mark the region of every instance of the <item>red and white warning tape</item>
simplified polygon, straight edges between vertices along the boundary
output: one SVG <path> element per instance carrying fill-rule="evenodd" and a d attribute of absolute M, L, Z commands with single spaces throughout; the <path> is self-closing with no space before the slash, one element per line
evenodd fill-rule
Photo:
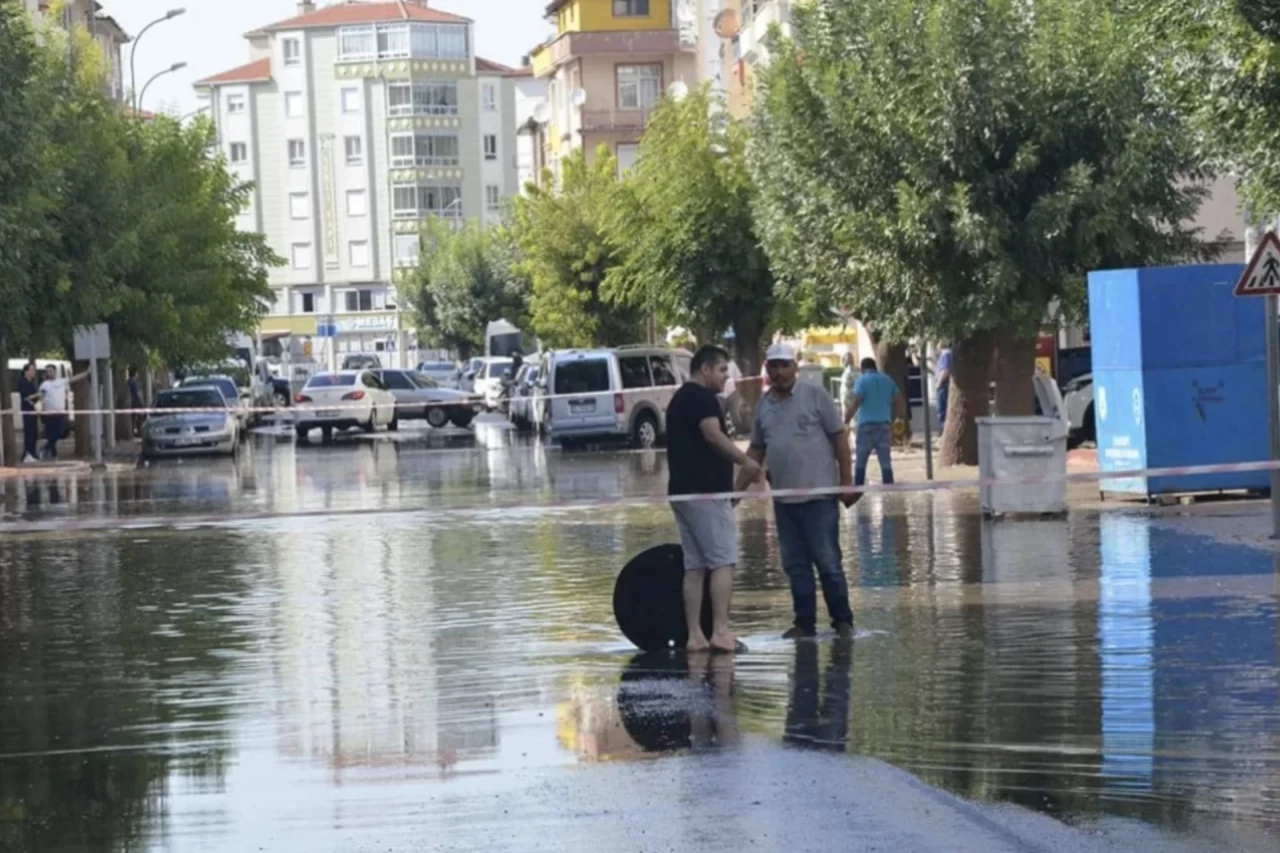
<path fill-rule="evenodd" d="M 860 487 L 835 487 L 808 489 L 762 490 L 674 496 L 662 495 L 614 496 L 586 500 L 554 499 L 539 503 L 495 502 L 483 504 L 434 506 L 424 505 L 383 508 L 356 507 L 282 511 L 229 512 L 224 514 L 176 514 L 139 517 L 121 516 L 0 522 L 0 535 L 10 536 L 27 534 L 115 530 L 130 531 L 164 528 L 216 527 L 261 521 L 362 516 L 429 514 L 437 516 L 482 516 L 493 513 L 509 513 L 514 510 L 553 511 L 572 511 L 665 505 L 670 503 L 835 497 L 858 493 L 867 494 L 948 491 L 994 486 L 1027 486 L 1051 483 L 1091 483 L 1118 479 L 1153 478 L 1280 470 L 1280 461 L 1252 462 L 1088 472 L 1006 479 L 992 478 L 867 485 Z"/>

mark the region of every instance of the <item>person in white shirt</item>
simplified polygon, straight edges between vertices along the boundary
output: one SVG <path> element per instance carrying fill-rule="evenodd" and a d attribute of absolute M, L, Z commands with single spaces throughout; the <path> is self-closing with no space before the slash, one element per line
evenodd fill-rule
<path fill-rule="evenodd" d="M 58 378 L 58 366 L 51 364 L 46 367 L 45 378 L 34 398 L 42 402 L 46 440 L 45 457 L 52 460 L 57 460 L 57 444 L 66 431 L 69 390 L 70 384 L 87 376 L 87 371 L 68 378 Z"/>

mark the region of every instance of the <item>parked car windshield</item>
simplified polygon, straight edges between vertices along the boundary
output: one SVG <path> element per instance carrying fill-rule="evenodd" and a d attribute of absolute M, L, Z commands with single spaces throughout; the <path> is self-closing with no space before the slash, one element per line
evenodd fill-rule
<path fill-rule="evenodd" d="M 419 367 L 419 371 L 443 373 L 444 372 L 452 372 L 456 369 L 452 363 L 444 362 L 424 362 Z"/>
<path fill-rule="evenodd" d="M 408 374 L 413 383 L 420 388 L 439 388 L 438 383 L 420 373 L 415 372 Z"/>
<path fill-rule="evenodd" d="M 351 386 L 355 384 L 356 375 L 352 374 L 316 374 L 308 382 L 306 387 L 312 388 L 335 387 Z"/>
<path fill-rule="evenodd" d="M 208 377 L 199 377 L 186 379 L 181 386 L 185 388 L 215 388 L 230 402 L 238 400 L 240 394 L 234 380 Z"/>
<path fill-rule="evenodd" d="M 161 391 L 156 396 L 153 408 L 161 410 L 192 409 L 215 409 L 226 410 L 227 402 L 221 392 L 215 388 L 209 387 L 193 387 Z"/>

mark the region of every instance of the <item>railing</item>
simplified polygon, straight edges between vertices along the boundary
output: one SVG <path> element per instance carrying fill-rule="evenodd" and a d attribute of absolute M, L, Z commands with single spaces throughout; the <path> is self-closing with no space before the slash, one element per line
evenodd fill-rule
<path fill-rule="evenodd" d="M 600 131 L 642 131 L 646 127 L 652 110 L 648 108 L 631 110 L 582 110 L 581 115 L 581 130 L 585 132 Z"/>

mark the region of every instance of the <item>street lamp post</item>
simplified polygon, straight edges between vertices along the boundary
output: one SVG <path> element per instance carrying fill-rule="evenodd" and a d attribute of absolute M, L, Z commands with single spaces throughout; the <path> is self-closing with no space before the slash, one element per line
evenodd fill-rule
<path fill-rule="evenodd" d="M 158 24 L 172 19 L 186 13 L 184 7 L 178 7 L 168 11 L 161 17 L 151 22 L 144 27 L 133 40 L 130 50 L 130 81 L 134 95 L 133 102 L 134 112 L 139 111 L 141 99 L 138 95 L 135 58 L 138 44 L 143 36 L 149 29 Z"/>
<path fill-rule="evenodd" d="M 135 114 L 140 114 L 142 104 L 147 90 L 152 83 L 161 76 L 181 70 L 187 66 L 187 62 L 177 62 L 166 69 L 162 70 L 151 77 L 144 86 L 141 93 L 138 98 L 135 107 Z"/>

